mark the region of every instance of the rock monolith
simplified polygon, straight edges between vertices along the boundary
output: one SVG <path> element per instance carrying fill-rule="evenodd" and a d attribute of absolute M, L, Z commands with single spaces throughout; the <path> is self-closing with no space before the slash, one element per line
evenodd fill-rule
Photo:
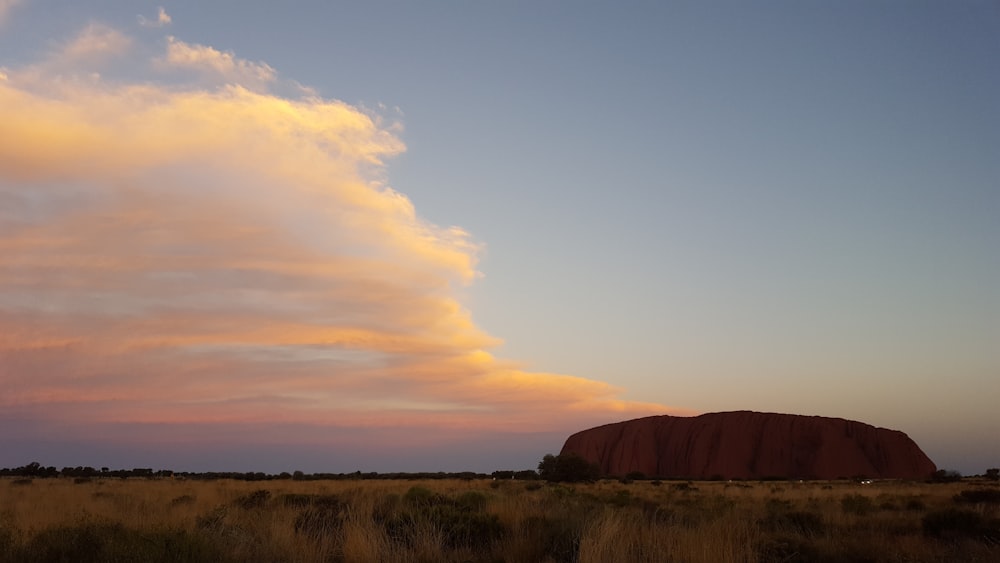
<path fill-rule="evenodd" d="M 845 419 L 814 416 L 737 411 L 705 414 L 693 417 L 653 416 L 600 426 L 576 433 L 567 439 L 561 453 L 578 455 L 599 466 L 606 475 L 623 476 L 637 471 L 649 476 L 701 479 L 762 479 L 767 478 L 832 479 L 864 476 L 868 478 L 925 479 L 937 469 L 935 465 L 906 433 Z"/>

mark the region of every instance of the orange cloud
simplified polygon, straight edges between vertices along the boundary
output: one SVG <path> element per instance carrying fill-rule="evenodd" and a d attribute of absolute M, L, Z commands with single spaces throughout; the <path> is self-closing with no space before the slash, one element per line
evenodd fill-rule
<path fill-rule="evenodd" d="M 0 407 L 44 419 L 115 423 L 217 424 L 239 422 L 297 424 L 324 427 L 415 427 L 517 431 L 574 429 L 583 424 L 664 412 L 665 406 L 620 400 L 621 390 L 599 381 L 528 371 L 489 352 L 499 341 L 479 329 L 456 296 L 455 288 L 476 280 L 479 244 L 462 228 L 433 225 L 419 216 L 408 198 L 385 184 L 384 161 L 405 150 L 401 141 L 375 117 L 342 102 L 316 98 L 288 99 L 252 90 L 275 76 L 270 66 L 169 38 L 166 63 L 210 70 L 232 81 L 217 88 L 118 83 L 14 69 L 0 89 L 0 295 Z M 90 30 L 65 51 L 80 54 L 118 50 L 115 32 Z"/>
<path fill-rule="evenodd" d="M 157 17 L 154 19 L 149 19 L 142 15 L 137 16 L 137 19 L 140 26 L 150 28 L 159 28 L 167 26 L 172 23 L 172 17 L 167 13 L 163 7 L 158 7 Z"/>
<path fill-rule="evenodd" d="M 276 75 L 275 70 L 265 63 L 256 63 L 240 59 L 230 52 L 222 52 L 208 46 L 187 43 L 170 36 L 167 40 L 167 52 L 165 57 L 159 61 L 162 66 L 192 69 L 205 74 L 217 76 L 227 82 L 248 85 L 263 85 L 274 80 Z"/>

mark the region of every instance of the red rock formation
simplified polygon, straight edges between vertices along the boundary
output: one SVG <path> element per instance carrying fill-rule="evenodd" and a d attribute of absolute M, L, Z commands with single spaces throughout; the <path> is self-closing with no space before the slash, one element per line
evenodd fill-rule
<path fill-rule="evenodd" d="M 605 425 L 576 433 L 568 438 L 562 449 L 563 454 L 574 453 L 600 466 L 605 474 L 621 476 L 637 471 L 649 476 L 678 477 L 697 479 L 722 478 L 757 479 L 769 477 L 824 479 L 859 476 L 876 478 L 925 479 L 936 470 L 936 466 L 904 432 L 876 427 L 863 423 L 838 418 L 738 411 L 706 414 L 693 417 L 654 416 Z"/>

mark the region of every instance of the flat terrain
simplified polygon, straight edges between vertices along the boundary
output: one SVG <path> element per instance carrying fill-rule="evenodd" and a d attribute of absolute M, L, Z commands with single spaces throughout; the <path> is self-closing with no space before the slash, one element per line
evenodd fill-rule
<path fill-rule="evenodd" d="M 161 561 L 416 562 L 673 562 L 1000 562 L 1000 489 L 995 482 L 969 480 L 945 484 L 886 482 L 769 482 L 603 481 L 591 484 L 549 484 L 535 481 L 433 480 L 260 481 L 152 479 L 0 479 L 0 561 L 151 562 Z"/>

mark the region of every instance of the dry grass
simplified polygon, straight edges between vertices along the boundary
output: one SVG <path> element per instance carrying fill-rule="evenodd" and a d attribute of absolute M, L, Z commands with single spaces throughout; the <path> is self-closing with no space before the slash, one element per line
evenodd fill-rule
<path fill-rule="evenodd" d="M 621 483 L 609 481 L 585 485 L 545 485 L 530 491 L 523 481 L 193 481 L 162 479 L 98 479 L 78 484 L 66 477 L 15 484 L 13 479 L 0 479 L 0 563 L 38 561 L 188 561 L 387 562 L 638 562 L 735 563 L 872 561 L 883 562 L 1000 561 L 1000 523 L 997 503 L 962 503 L 953 498 L 963 490 L 996 486 L 985 483 L 922 484 L 887 482 L 864 485 L 842 482 L 707 482 Z"/>

